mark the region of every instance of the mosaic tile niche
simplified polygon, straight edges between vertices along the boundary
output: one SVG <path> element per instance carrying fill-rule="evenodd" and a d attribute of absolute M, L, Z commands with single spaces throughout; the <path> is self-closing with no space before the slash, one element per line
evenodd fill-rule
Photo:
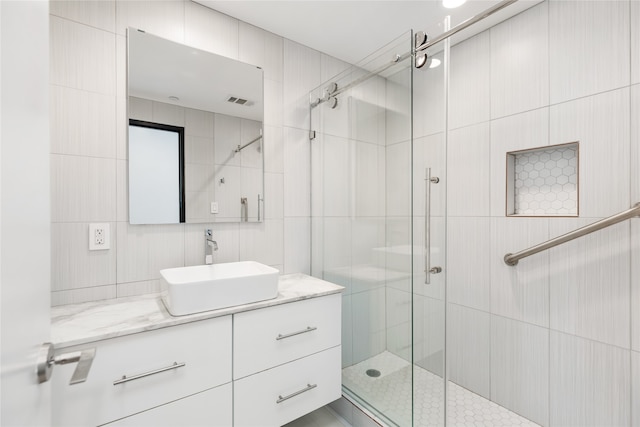
<path fill-rule="evenodd" d="M 507 189 L 506 212 L 507 216 L 578 216 L 579 196 L 578 192 L 579 172 L 579 142 L 564 144 L 511 152 L 507 152 Z"/>

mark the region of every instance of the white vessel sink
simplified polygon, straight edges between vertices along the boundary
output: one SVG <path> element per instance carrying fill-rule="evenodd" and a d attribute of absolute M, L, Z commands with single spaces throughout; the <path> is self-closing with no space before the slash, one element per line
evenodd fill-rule
<path fill-rule="evenodd" d="M 279 270 L 253 261 L 236 262 L 194 266 L 160 270 L 163 292 L 163 299 L 168 310 L 173 316 L 178 316 L 250 303 L 275 298 L 278 294 L 278 280 Z"/>

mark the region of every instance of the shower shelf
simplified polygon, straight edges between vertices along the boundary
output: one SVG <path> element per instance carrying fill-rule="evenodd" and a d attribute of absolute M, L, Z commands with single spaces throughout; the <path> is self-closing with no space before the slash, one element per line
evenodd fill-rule
<path fill-rule="evenodd" d="M 578 216 L 579 198 L 578 190 L 579 148 L 579 142 L 515 151 L 506 153 L 507 192 L 506 203 L 506 216 L 536 216 L 549 217 Z"/>

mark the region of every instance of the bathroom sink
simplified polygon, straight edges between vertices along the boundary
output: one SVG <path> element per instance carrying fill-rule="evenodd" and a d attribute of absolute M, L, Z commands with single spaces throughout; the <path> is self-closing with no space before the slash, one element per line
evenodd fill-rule
<path fill-rule="evenodd" d="M 174 316 L 178 316 L 250 303 L 275 298 L 278 294 L 278 280 L 279 270 L 253 261 L 236 262 L 165 269 L 160 271 L 164 302 L 169 312 Z"/>

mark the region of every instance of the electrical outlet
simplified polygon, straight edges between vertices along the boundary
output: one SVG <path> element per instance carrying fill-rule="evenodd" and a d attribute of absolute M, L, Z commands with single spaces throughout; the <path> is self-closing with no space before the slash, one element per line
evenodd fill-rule
<path fill-rule="evenodd" d="M 94 223 L 89 225 L 89 250 L 105 250 L 110 249 L 110 224 L 106 223 Z"/>

